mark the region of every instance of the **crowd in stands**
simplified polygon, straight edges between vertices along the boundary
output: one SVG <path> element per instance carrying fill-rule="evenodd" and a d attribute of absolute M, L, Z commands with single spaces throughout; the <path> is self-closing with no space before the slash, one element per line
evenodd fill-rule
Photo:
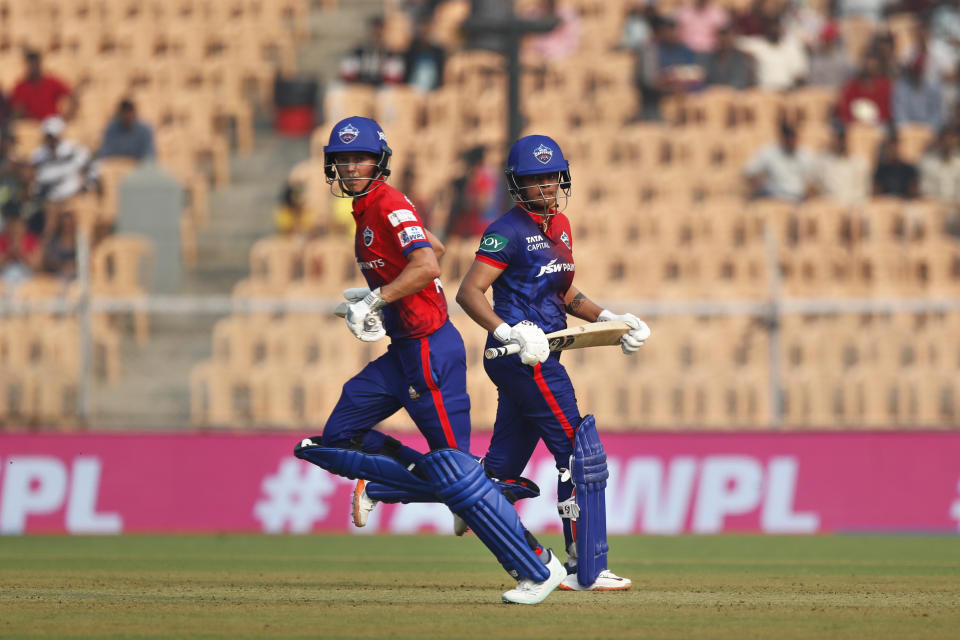
<path fill-rule="evenodd" d="M 960 8 L 954 3 L 832 1 L 825 15 L 811 10 L 803 2 L 766 2 L 758 0 L 742 13 L 728 11 L 711 0 L 696 0 L 669 13 L 659 13 L 654 4 L 640 3 L 631 11 L 622 31 L 621 45 L 637 53 L 636 82 L 643 99 L 639 119 L 662 119 L 660 108 L 665 98 L 714 86 L 784 91 L 809 86 L 835 89 L 836 102 L 828 120 L 836 132 L 830 148 L 820 151 L 797 147 L 796 123 L 782 122 L 779 142 L 759 149 L 743 168 L 750 195 L 795 201 L 818 195 L 833 197 L 845 204 L 860 202 L 875 194 L 905 198 L 928 197 L 957 208 L 960 204 L 955 189 L 945 187 L 960 180 L 957 162 L 957 85 L 960 56 Z M 936 133 L 935 142 L 917 164 L 910 164 L 899 155 L 898 127 L 922 124 Z M 871 159 L 848 155 L 844 129 L 854 123 L 884 127 L 887 133 Z M 853 51 L 842 35 L 841 20 L 852 17 L 874 21 L 871 37 L 860 52 Z M 904 11 L 913 17 L 909 42 L 899 43 L 885 22 L 888 15 Z"/>
<path fill-rule="evenodd" d="M 368 84 L 376 87 L 393 84 L 407 83 L 423 91 L 430 91 L 439 87 L 442 83 L 445 51 L 430 40 L 430 17 L 423 17 L 418 20 L 415 33 L 405 51 L 394 51 L 384 42 L 384 20 L 382 16 L 374 16 L 368 20 L 368 37 L 364 42 L 346 54 L 340 62 L 339 76 L 342 81 Z"/>
<path fill-rule="evenodd" d="M 958 90 L 960 55 L 960 4 L 954 0 L 833 0 L 817 6 L 801 0 L 754 0 L 748 4 L 700 0 L 664 3 L 642 0 L 626 5 L 618 38 L 611 38 L 611 48 L 632 55 L 638 108 L 632 122 L 665 121 L 664 104 L 716 87 L 784 92 L 813 86 L 833 91 L 835 99 L 827 118 L 832 131 L 829 144 L 813 149 L 798 142 L 797 130 L 804 124 L 783 116 L 778 141 L 758 148 L 743 166 L 744 195 L 798 202 L 823 195 L 847 206 L 861 203 L 876 195 L 931 198 L 960 210 L 960 190 L 951 186 L 960 182 L 960 108 Z M 408 3 L 412 30 L 406 49 L 387 45 L 384 19 L 372 18 L 368 40 L 342 58 L 339 80 L 381 87 L 406 83 L 426 93 L 442 87 L 445 62 L 453 52 L 438 44 L 430 28 L 438 2 Z M 525 36 L 520 57 L 528 71 L 544 61 L 562 64 L 584 41 L 582 6 L 551 0 L 517 2 L 517 12 L 523 18 L 555 17 L 558 24 L 552 31 Z M 487 201 L 497 201 L 502 184 L 490 184 L 488 168 L 476 162 L 475 153 L 462 153 L 461 169 L 450 183 L 452 205 L 445 231 L 455 236 L 473 236 L 489 222 L 487 207 L 474 205 L 479 184 Z M 902 157 L 898 137 L 901 126 L 927 126 L 933 133 L 932 142 L 920 159 Z M 869 158 L 849 148 L 846 129 L 857 124 L 883 128 L 884 135 Z M 889 19 L 899 16 L 904 27 L 893 29 Z M 854 31 L 850 24 L 864 24 L 868 28 Z"/>
<path fill-rule="evenodd" d="M 26 74 L 13 86 L 8 100 L 1 100 L 7 107 L 0 122 L 0 209 L 3 215 L 0 230 L 0 281 L 8 292 L 35 273 L 47 273 L 69 280 L 76 276 L 76 218 L 70 207 L 71 197 L 87 192 L 100 193 L 99 159 L 121 157 L 139 160 L 152 159 L 155 154 L 152 129 L 137 118 L 135 104 L 127 98 L 121 101 L 103 133 L 100 147 L 93 151 L 69 137 L 68 122 L 76 114 L 77 102 L 73 91 L 67 83 L 55 75 L 45 71 L 40 53 L 29 49 L 24 52 Z M 43 140 L 23 158 L 15 153 L 17 122 L 23 120 L 39 121 Z"/>

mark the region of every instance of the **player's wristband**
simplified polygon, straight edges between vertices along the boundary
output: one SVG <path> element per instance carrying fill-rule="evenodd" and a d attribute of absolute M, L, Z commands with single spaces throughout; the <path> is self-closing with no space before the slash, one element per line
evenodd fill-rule
<path fill-rule="evenodd" d="M 509 342 L 511 333 L 511 327 L 506 323 L 502 323 L 493 331 L 493 336 L 502 343 L 506 343 Z"/>
<path fill-rule="evenodd" d="M 364 297 L 363 301 L 368 304 L 370 311 L 374 312 L 382 308 L 386 304 L 381 295 L 380 287 L 377 287 Z"/>

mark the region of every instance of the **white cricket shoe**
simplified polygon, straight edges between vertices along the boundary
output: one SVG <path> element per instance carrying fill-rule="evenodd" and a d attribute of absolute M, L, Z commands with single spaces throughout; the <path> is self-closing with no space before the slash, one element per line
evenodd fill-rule
<path fill-rule="evenodd" d="M 550 548 L 544 552 L 551 554 L 547 566 L 551 574 L 544 582 L 536 582 L 531 579 L 519 579 L 517 587 L 506 592 L 501 596 L 504 603 L 525 604 L 533 605 L 542 602 L 563 580 L 566 575 L 566 571 L 563 565 Z"/>
<path fill-rule="evenodd" d="M 359 479 L 355 487 L 352 500 L 352 506 L 353 522 L 356 527 L 364 527 L 367 521 L 369 515 L 379 501 L 369 498 L 365 490 L 367 482 L 363 479 Z"/>
<path fill-rule="evenodd" d="M 606 569 L 601 571 L 594 583 L 585 587 L 579 584 L 576 573 L 569 574 L 561 583 L 558 588 L 562 590 L 571 591 L 623 591 L 630 590 L 632 586 L 632 581 L 627 578 L 620 577 Z"/>

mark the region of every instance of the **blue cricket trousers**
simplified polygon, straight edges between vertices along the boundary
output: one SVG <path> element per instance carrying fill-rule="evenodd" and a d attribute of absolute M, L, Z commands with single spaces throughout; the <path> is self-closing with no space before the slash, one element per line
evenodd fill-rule
<path fill-rule="evenodd" d="M 469 397 L 466 390 L 466 363 L 464 343 L 457 330 L 448 319 L 438 330 L 426 337 L 392 340 L 386 353 L 368 364 L 356 375 L 344 384 L 342 393 L 323 430 L 322 441 L 324 446 L 348 448 L 355 437 L 362 437 L 362 450 L 370 453 L 380 453 L 388 436 L 372 429 L 375 425 L 401 409 L 405 409 L 426 439 L 430 449 L 455 448 L 469 453 L 470 438 Z M 397 456 L 406 464 L 416 462 L 422 454 L 404 446 Z"/>
<path fill-rule="evenodd" d="M 494 429 L 489 449 L 484 459 L 484 467 L 496 477 L 514 477 L 520 475 L 541 437 L 559 467 L 568 468 L 573 446 L 574 433 L 581 420 L 572 384 L 564 367 L 560 364 L 559 353 L 553 352 L 545 362 L 532 367 L 521 364 L 518 354 L 484 361 L 485 371 L 498 388 L 498 406 Z M 490 337 L 486 347 L 499 346 L 499 342 Z"/>

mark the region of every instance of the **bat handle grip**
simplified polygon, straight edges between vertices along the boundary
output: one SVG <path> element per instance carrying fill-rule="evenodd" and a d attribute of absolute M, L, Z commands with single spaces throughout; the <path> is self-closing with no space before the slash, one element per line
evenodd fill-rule
<path fill-rule="evenodd" d="M 492 347 L 485 350 L 484 354 L 486 359 L 493 359 L 508 355 L 519 353 L 521 349 L 520 345 L 517 343 L 509 343 L 499 347 Z"/>

